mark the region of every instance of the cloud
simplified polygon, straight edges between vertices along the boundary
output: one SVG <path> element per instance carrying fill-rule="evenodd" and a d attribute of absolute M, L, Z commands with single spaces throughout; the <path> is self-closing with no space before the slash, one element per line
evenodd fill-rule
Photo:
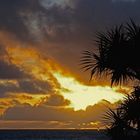
<path fill-rule="evenodd" d="M 86 49 L 91 50 L 95 48 L 95 45 L 90 44 L 91 33 L 95 34 L 96 31 L 100 31 L 120 23 L 128 21 L 129 17 L 134 18 L 139 24 L 140 22 L 139 9 L 140 1 L 134 1 L 118 0 L 115 1 L 109 0 L 46 0 L 1 0 L 0 3 L 0 66 L 0 96 L 2 97 L 0 103 L 0 109 L 4 109 L 7 105 L 9 108 L 5 113 L 3 117 L 6 120 L 25 120 L 29 121 L 33 120 L 38 121 L 42 120 L 47 121 L 48 124 L 55 120 L 59 122 L 50 124 L 59 125 L 63 123 L 67 125 L 67 122 L 73 121 L 69 126 L 72 126 L 80 124 L 85 123 L 96 122 L 104 111 L 106 110 L 106 107 L 101 103 L 97 105 L 88 107 L 85 111 L 78 111 L 76 112 L 72 109 L 65 108 L 70 102 L 62 97 L 63 96 L 56 95 L 56 90 L 54 90 L 54 86 L 60 89 L 58 82 L 55 78 L 51 81 L 53 77 L 49 72 L 49 67 L 45 63 L 41 63 L 42 57 L 32 55 L 33 50 L 27 50 L 34 47 L 42 55 L 49 56 L 69 71 L 75 76 L 76 75 L 82 81 L 88 81 L 88 75 L 81 73 L 78 65 L 81 52 Z M 39 96 L 42 94 L 50 95 L 50 97 L 45 97 L 45 101 L 41 102 L 36 108 L 27 103 L 27 98 L 16 96 L 24 93 Z M 24 103 L 18 102 L 21 98 L 26 101 L 26 106 Z M 7 52 L 7 48 L 12 51 L 10 56 Z M 25 49 L 20 51 L 15 48 L 23 48 L 23 45 Z M 11 63 L 11 58 L 12 54 L 15 58 Z M 96 85 L 100 83 L 95 81 Z M 2 34 L 6 35 L 3 38 Z M 35 102 L 33 97 L 33 103 Z M 81 118 L 79 121 L 79 115 Z M 24 54 L 28 53 L 27 56 Z M 30 98 L 31 96 L 26 96 Z"/>
<path fill-rule="evenodd" d="M 6 43 L 9 41 L 8 45 L 3 43 L 5 41 L 2 41 L 2 44 L 5 44 L 0 46 L 0 96 L 3 97 L 7 96 L 8 93 L 21 93 L 40 94 L 49 94 L 54 92 L 54 88 L 49 81 L 43 80 L 39 78 L 36 78 L 36 75 L 29 72 L 29 70 L 25 69 L 23 66 L 23 64 L 21 61 L 25 62 L 27 58 L 24 54 L 25 58 L 22 57 L 22 60 L 19 60 L 22 64 L 17 64 L 13 62 L 18 61 L 16 53 L 17 50 L 15 49 L 14 44 L 16 47 L 16 41 L 12 40 L 14 41 L 7 40 Z M 8 50 L 9 48 L 10 50 L 12 46 L 14 50 L 13 54 L 15 55 L 15 57 L 14 59 Z M 32 71 L 32 67 L 28 66 L 30 70 L 31 71 Z M 37 58 L 32 57 L 33 61 Z M 42 66 L 38 66 L 40 70 Z M 18 59 L 21 59 L 21 51 L 20 54 L 20 58 Z M 40 61 L 39 58 L 36 60 Z M 31 53 L 28 54 L 31 56 Z M 19 43 L 18 45 L 20 45 Z M 27 52 L 29 52 L 28 50 Z M 29 62 L 29 59 L 28 60 Z"/>
<path fill-rule="evenodd" d="M 71 122 L 67 122 L 61 121 L 63 122 L 57 121 L 46 121 L 48 122 L 44 121 L 21 121 L 23 122 L 19 121 L 2 121 L 4 120 L 0 121 L 0 129 L 14 129 L 12 128 L 17 129 L 24 128 L 22 129 L 26 128 L 25 129 L 31 128 L 29 129 L 36 129 L 34 128 L 38 129 L 42 129 L 51 128 L 49 129 L 54 128 L 63 128 L 61 129 L 68 128 L 66 127 L 71 125 Z M 51 136 L 47 136 L 47 138 L 52 138 L 52 136 L 50 137 Z M 10 136 L 6 136 L 7 139 L 7 137 L 11 139 Z M 70 127 L 73 128 L 73 126 Z"/>
<path fill-rule="evenodd" d="M 27 76 L 23 70 L 17 66 L 15 64 L 11 63 L 9 54 L 8 53 L 4 46 L 0 46 L 0 52 L 1 50 L 0 55 L 0 80 L 4 79 L 11 80 L 26 78 Z"/>
<path fill-rule="evenodd" d="M 114 2 L 136 2 L 138 0 L 111 0 Z"/>
<path fill-rule="evenodd" d="M 29 31 L 24 22 L 24 17 L 22 17 L 22 14 L 25 13 L 35 13 L 40 11 L 41 9 L 39 2 L 39 0 L 12 0 L 14 1 L 6 0 L 1 0 L 0 5 L 0 30 L 3 31 L 11 32 L 13 34 L 18 38 L 22 40 L 28 41 L 32 39 L 31 35 Z M 30 37 L 29 35 L 30 34 Z"/>
<path fill-rule="evenodd" d="M 93 106 L 89 106 L 85 111 L 75 111 L 71 108 L 64 108 L 50 107 L 39 105 L 41 106 L 36 107 L 32 107 L 29 105 L 19 105 L 8 109 L 1 118 L 2 119 L 6 121 L 6 120 L 17 121 L 44 121 L 48 122 L 56 120 L 54 121 L 58 122 L 71 122 L 70 125 L 67 126 L 68 128 L 74 126 L 75 128 L 75 124 L 76 124 L 78 128 L 78 124 L 82 124 L 80 125 L 84 124 L 82 123 L 89 124 L 90 122 L 94 122 L 101 121 L 106 110 L 107 112 L 108 107 L 115 108 L 116 106 L 116 104 L 110 104 L 109 102 L 103 101 Z M 80 120 L 79 118 L 80 115 Z"/>
<path fill-rule="evenodd" d="M 27 77 L 26 76 L 26 74 L 19 68 L 15 65 L 6 63 L 7 62 L 1 61 L 0 62 L 0 79 L 19 79 Z"/>
<path fill-rule="evenodd" d="M 24 79 L 17 80 L 19 79 L 17 79 L 9 81 L 9 79 L 5 81 L 1 81 L 0 84 L 0 97 L 8 97 L 9 95 L 8 96 L 9 92 L 11 94 L 21 94 L 25 93 L 29 94 L 33 94 L 37 95 L 42 94 L 49 94 L 47 95 L 51 94 L 55 93 L 55 92 L 52 86 L 46 81 L 42 81 L 32 78 L 34 79 L 30 78 L 31 79 L 26 78 Z"/>
<path fill-rule="evenodd" d="M 49 10 L 47 7 L 45 13 L 46 17 L 44 17 L 43 26 L 45 23 L 46 41 L 43 51 L 45 52 L 45 51 L 65 67 L 67 67 L 70 71 L 74 73 L 83 79 L 87 81 L 87 73 L 85 74 L 79 72 L 79 67 L 78 65 L 82 50 L 95 50 L 95 44 L 91 43 L 91 37 L 94 41 L 93 37 L 94 39 L 96 32 L 100 31 L 104 31 L 106 28 L 110 28 L 115 25 L 129 21 L 130 17 L 137 21 L 136 22 L 140 23 L 139 10 L 140 1 L 131 2 L 127 2 L 121 1 L 114 2 L 111 0 L 77 0 L 75 1 L 74 2 L 74 8 L 68 7 L 63 8 L 57 4 L 57 7 L 55 3 L 54 5 L 49 6 Z"/>
<path fill-rule="evenodd" d="M 56 0 L 41 0 L 41 2 L 42 6 L 43 6 L 48 9 L 54 6 L 57 6 L 63 8 L 69 6 L 67 7 L 72 7 L 74 2 L 74 0 L 58 0 L 60 1 Z"/>
<path fill-rule="evenodd" d="M 61 95 L 57 94 L 51 94 L 50 97 L 47 98 L 45 103 L 44 101 L 43 104 L 44 105 L 51 106 L 62 107 L 70 105 L 70 101 L 66 99 L 63 99 L 65 98 Z"/>
<path fill-rule="evenodd" d="M 11 92 L 18 92 L 19 90 L 19 88 L 17 82 L 11 81 L 12 82 L 8 81 L 4 81 L 6 82 L 1 82 L 0 85 L 0 97 L 5 97 L 6 95 L 6 93 Z"/>
<path fill-rule="evenodd" d="M 21 80 L 19 82 L 19 87 L 21 91 L 22 92 L 36 94 L 41 94 L 52 93 L 53 91 L 53 87 L 46 81 L 38 80 L 34 78 L 29 79 Z"/>
<path fill-rule="evenodd" d="M 90 31 L 98 29 L 118 23 L 123 22 L 130 17 L 140 20 L 138 14 L 139 16 L 139 1 L 133 0 L 117 0 L 114 2 L 111 0 L 104 1 L 102 0 L 75 0 L 77 1 L 71 0 L 58 0 L 60 1 L 52 0 L 13 0 L 11 4 L 10 0 L 1 0 L 0 9 L 0 19 L 1 17 L 0 25 L 0 30 L 5 30 L 14 34 L 18 38 L 25 41 L 34 41 L 39 39 L 43 37 L 53 41 L 60 40 L 60 41 L 65 40 L 67 41 L 81 39 L 78 37 L 86 37 Z M 130 3 L 133 2 L 133 5 Z"/>

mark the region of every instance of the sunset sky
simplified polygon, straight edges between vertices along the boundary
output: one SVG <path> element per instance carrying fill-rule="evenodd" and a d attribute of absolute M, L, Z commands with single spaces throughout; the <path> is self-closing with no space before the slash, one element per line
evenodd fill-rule
<path fill-rule="evenodd" d="M 103 114 L 104 114 L 108 107 L 115 108 L 117 105 L 124 97 L 125 92 L 131 90 L 129 86 L 115 87 L 111 88 L 109 78 L 101 77 L 93 77 L 93 80 L 89 83 L 90 73 L 82 71 L 79 63 L 83 50 L 89 50 L 96 51 L 95 45 L 93 42 L 96 32 L 104 30 L 118 24 L 127 22 L 131 18 L 140 23 L 140 0 L 0 0 L 0 80 L 0 129 L 5 128 L 32 128 L 37 129 L 52 128 L 56 129 L 63 128 L 103 128 L 104 124 L 101 122 Z"/>

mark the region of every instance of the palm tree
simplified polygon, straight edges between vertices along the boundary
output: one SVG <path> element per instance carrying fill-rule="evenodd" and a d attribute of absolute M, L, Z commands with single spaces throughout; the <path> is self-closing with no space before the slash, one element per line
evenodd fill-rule
<path fill-rule="evenodd" d="M 124 139 L 127 135 L 128 137 L 128 135 L 130 128 L 128 124 L 127 125 L 127 121 L 123 118 L 123 115 L 122 110 L 118 109 L 115 110 L 109 109 L 106 113 L 103 118 L 103 122 L 108 125 L 107 130 L 108 135 L 109 135 L 114 139 L 112 140 Z"/>
<path fill-rule="evenodd" d="M 97 44 L 98 52 L 94 52 L 86 51 L 83 53 L 83 57 L 81 59 L 82 68 L 86 71 L 90 70 L 91 74 L 91 78 L 89 79 L 92 79 L 93 75 L 101 75 L 103 74 L 110 75 L 111 79 L 111 87 L 114 83 L 117 84 L 121 84 L 126 82 L 129 80 L 136 80 L 140 81 L 140 56 L 139 52 L 140 46 L 140 26 L 136 25 L 131 19 L 131 22 L 124 25 L 117 26 L 114 28 L 108 31 L 102 33 L 98 33 L 96 42 Z M 108 131 L 108 133 L 112 136 L 113 140 L 115 136 L 118 139 L 125 137 L 127 137 L 127 136 L 132 133 L 129 133 L 135 130 L 136 131 L 138 135 L 137 136 L 139 137 L 132 137 L 138 139 L 140 138 L 140 110 L 139 112 L 140 106 L 140 86 L 136 86 L 138 87 L 134 87 L 134 91 L 124 99 L 124 100 L 116 110 L 116 111 L 109 109 L 109 110 L 104 117 L 105 121 L 110 121 Z"/>
<path fill-rule="evenodd" d="M 128 39 L 128 45 L 129 45 L 131 49 L 130 48 L 129 60 L 128 58 L 129 62 L 129 67 L 135 74 L 135 78 L 139 80 L 140 80 L 140 61 L 139 63 L 140 57 L 139 53 L 140 47 L 140 26 L 135 24 L 134 21 L 132 21 L 132 19 L 130 24 L 128 23 L 127 22 L 126 28 Z"/>
<path fill-rule="evenodd" d="M 100 75 L 103 74 L 107 74 L 111 76 L 111 84 L 112 86 L 115 82 L 117 84 L 121 84 L 131 79 L 131 80 L 136 79 L 140 80 L 140 62 L 137 60 L 140 60 L 139 50 L 140 44 L 140 26 L 136 25 L 131 19 L 131 24 L 127 23 L 126 26 L 122 25 L 116 27 L 104 33 L 98 33 L 97 35 L 97 39 L 96 41 L 98 49 L 98 52 L 94 53 L 94 52 L 85 51 L 81 60 L 82 68 L 86 70 L 84 71 L 90 70 L 91 72 L 91 78 L 92 78 L 94 74 Z"/>
<path fill-rule="evenodd" d="M 125 120 L 127 121 L 128 125 L 136 129 L 136 131 L 137 129 L 139 134 L 140 132 L 140 110 L 139 112 L 140 106 L 140 87 L 135 87 L 133 92 L 125 98 L 125 100 L 123 101 L 118 109 L 122 111 L 122 115 Z"/>

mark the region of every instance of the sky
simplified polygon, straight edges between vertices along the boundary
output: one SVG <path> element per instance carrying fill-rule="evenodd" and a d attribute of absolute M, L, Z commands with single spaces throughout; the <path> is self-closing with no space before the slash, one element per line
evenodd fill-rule
<path fill-rule="evenodd" d="M 140 0 L 11 0 L 1 0 L 0 3 L 0 80 L 0 129 L 31 128 L 42 129 L 57 129 L 64 128 L 68 129 L 73 128 L 89 128 L 93 129 L 100 128 L 104 128 L 105 124 L 101 121 L 104 114 L 109 107 L 114 109 L 124 97 L 125 92 L 131 90 L 125 86 L 111 88 L 109 78 L 94 77 L 92 81 L 89 83 L 90 73 L 88 72 L 83 72 L 80 67 L 79 63 L 83 50 L 89 50 L 96 51 L 96 45 L 93 41 L 97 32 L 105 30 L 119 24 L 128 22 L 131 18 L 139 24 L 140 20 L 139 14 L 140 12 Z"/>

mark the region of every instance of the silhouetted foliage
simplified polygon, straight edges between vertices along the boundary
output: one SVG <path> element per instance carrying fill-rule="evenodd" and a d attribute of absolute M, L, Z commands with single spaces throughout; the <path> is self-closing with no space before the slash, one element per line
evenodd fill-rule
<path fill-rule="evenodd" d="M 114 140 L 117 140 L 121 138 L 123 138 L 127 135 L 129 128 L 128 124 L 127 126 L 127 121 L 123 118 L 122 111 L 118 109 L 114 111 L 114 110 L 109 109 L 104 116 L 104 120 L 103 121 L 108 124 L 107 132 L 109 136 L 110 135 Z"/>
<path fill-rule="evenodd" d="M 126 23 L 125 25 L 116 26 L 116 27 L 108 31 L 102 33 L 98 33 L 97 36 L 96 45 L 97 43 L 98 52 L 93 52 L 87 51 L 83 52 L 83 57 L 81 58 L 81 62 L 82 68 L 86 71 L 90 70 L 91 74 L 91 78 L 89 79 L 92 79 L 93 75 L 100 75 L 105 74 L 110 76 L 111 78 L 111 87 L 114 83 L 117 84 L 121 84 L 126 82 L 129 80 L 136 80 L 140 81 L 140 30 L 140 26 L 136 24 L 133 20 L 130 20 L 130 23 Z M 116 110 L 113 110 L 109 109 L 106 113 L 103 118 L 103 120 L 108 126 L 107 130 L 108 134 L 112 137 L 113 140 L 127 139 L 128 140 L 139 140 L 140 138 L 140 86 L 136 86 L 138 87 L 134 87 L 134 91 L 130 94 L 125 97 L 125 98 Z"/>
<path fill-rule="evenodd" d="M 122 102 L 116 110 L 113 110 L 109 109 L 106 113 L 103 118 L 103 121 L 110 127 L 107 130 L 108 134 L 114 139 L 112 140 L 123 139 L 129 139 L 130 136 L 130 138 L 139 139 L 140 137 L 140 110 L 139 112 L 140 106 L 140 87 L 135 87 L 133 92 L 129 95 L 125 97 L 124 101 Z"/>
<path fill-rule="evenodd" d="M 111 85 L 116 84 L 121 84 L 131 79 L 131 80 L 136 79 L 140 80 L 140 61 L 139 63 L 140 57 L 139 53 L 140 45 L 140 26 L 136 25 L 131 19 L 130 25 L 128 22 L 125 26 L 123 25 L 117 26 L 114 28 L 106 32 L 100 33 L 97 34 L 97 38 L 96 43 L 98 48 L 98 52 L 94 53 L 95 52 L 86 51 L 83 53 L 83 57 L 81 59 L 81 63 L 83 66 L 82 68 L 86 70 L 84 71 L 90 70 L 91 72 L 91 78 L 92 78 L 94 74 L 100 75 L 105 73 L 111 76 Z"/>

